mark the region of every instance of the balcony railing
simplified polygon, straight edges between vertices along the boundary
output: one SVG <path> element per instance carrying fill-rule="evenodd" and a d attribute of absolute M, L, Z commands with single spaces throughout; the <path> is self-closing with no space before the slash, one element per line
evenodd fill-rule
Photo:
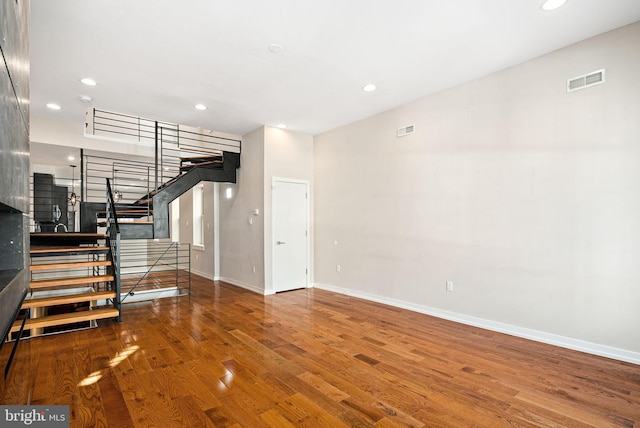
<path fill-rule="evenodd" d="M 121 240 L 120 257 L 122 303 L 151 299 L 161 297 L 184 295 L 189 294 L 191 285 L 190 268 L 191 263 L 190 256 L 191 252 L 190 245 L 176 242 L 159 242 L 148 240 Z"/>

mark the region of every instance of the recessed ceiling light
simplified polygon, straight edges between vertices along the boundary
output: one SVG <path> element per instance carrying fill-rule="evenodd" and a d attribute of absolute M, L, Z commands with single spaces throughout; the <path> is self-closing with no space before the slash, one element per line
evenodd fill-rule
<path fill-rule="evenodd" d="M 96 81 L 90 78 L 84 78 L 80 80 L 84 85 L 91 86 L 96 86 Z"/>
<path fill-rule="evenodd" d="M 84 95 L 79 97 L 82 102 L 89 103 L 93 100 L 92 99 L 90 96 Z"/>
<path fill-rule="evenodd" d="M 280 53 L 282 50 L 282 46 L 278 44 L 270 44 L 268 47 L 269 52 L 276 54 Z"/>
<path fill-rule="evenodd" d="M 543 10 L 548 11 L 554 10 L 559 8 L 565 4 L 567 0 L 546 0 L 541 6 Z"/>
<path fill-rule="evenodd" d="M 68 156 L 68 161 L 74 161 L 75 159 L 75 157 L 73 156 Z"/>
<path fill-rule="evenodd" d="M 202 104 L 196 104 L 195 107 L 198 111 L 199 110 L 203 111 L 207 109 L 206 105 Z"/>
<path fill-rule="evenodd" d="M 368 92 L 372 92 L 376 90 L 376 86 L 373 84 L 368 84 L 362 87 L 362 89 L 363 91 Z"/>
<path fill-rule="evenodd" d="M 281 129 L 286 129 L 287 127 L 287 125 L 283 123 L 281 123 L 276 126 Z"/>
<path fill-rule="evenodd" d="M 45 105 L 47 106 L 46 107 L 52 110 L 60 110 L 61 108 L 61 106 L 57 104 L 53 103 L 49 103 Z"/>

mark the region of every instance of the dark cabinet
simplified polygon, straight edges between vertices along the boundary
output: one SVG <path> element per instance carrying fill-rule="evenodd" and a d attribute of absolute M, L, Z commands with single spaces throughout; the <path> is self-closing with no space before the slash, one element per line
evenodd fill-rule
<path fill-rule="evenodd" d="M 55 183 L 55 178 L 52 174 L 34 173 L 33 187 L 34 201 L 34 219 L 37 223 L 41 232 L 66 231 L 69 227 L 68 204 L 68 188 L 63 186 L 57 186 Z M 61 230 L 60 224 L 64 226 Z M 58 230 L 55 229 L 58 225 Z"/>
<path fill-rule="evenodd" d="M 49 174 L 34 173 L 34 218 L 40 225 L 53 222 L 53 217 L 52 213 L 53 207 L 53 195 L 55 186 L 53 176 Z"/>

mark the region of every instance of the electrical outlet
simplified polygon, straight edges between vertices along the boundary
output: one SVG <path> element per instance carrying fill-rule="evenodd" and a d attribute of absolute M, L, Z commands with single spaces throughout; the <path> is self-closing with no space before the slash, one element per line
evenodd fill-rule
<path fill-rule="evenodd" d="M 339 274 L 341 271 L 341 265 L 337 264 L 336 266 L 336 270 Z"/>
<path fill-rule="evenodd" d="M 446 290 L 449 292 L 453 292 L 453 281 L 446 281 Z"/>
<path fill-rule="evenodd" d="M 254 264 L 252 267 L 252 273 L 255 274 L 256 272 L 256 267 Z"/>

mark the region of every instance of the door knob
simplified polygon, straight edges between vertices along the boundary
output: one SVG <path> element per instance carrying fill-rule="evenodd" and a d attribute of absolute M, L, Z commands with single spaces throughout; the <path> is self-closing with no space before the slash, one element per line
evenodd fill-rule
<path fill-rule="evenodd" d="M 286 243 L 283 241 L 276 241 L 276 245 L 282 245 Z"/>

